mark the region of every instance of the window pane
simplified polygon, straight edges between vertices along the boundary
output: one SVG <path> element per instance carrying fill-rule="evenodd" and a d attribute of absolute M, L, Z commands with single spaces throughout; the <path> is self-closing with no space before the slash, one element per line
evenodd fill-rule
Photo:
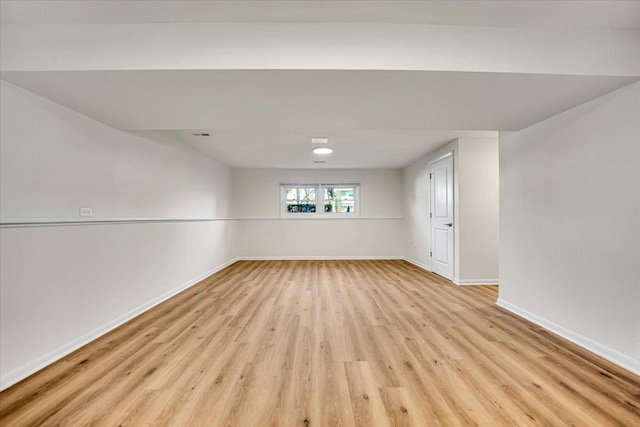
<path fill-rule="evenodd" d="M 316 213 L 316 187 L 286 187 L 286 195 L 287 213 Z"/>
<path fill-rule="evenodd" d="M 354 187 L 324 187 L 324 200 L 325 202 L 324 211 L 328 213 L 355 213 L 355 208 Z"/>

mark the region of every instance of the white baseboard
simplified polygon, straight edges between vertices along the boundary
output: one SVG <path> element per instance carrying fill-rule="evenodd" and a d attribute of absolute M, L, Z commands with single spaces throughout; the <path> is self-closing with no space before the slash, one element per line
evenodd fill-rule
<path fill-rule="evenodd" d="M 499 306 L 554 333 L 591 352 L 596 354 L 613 363 L 640 376 L 640 360 L 634 358 L 603 345 L 600 343 L 572 331 L 519 307 L 499 298 L 496 303 Z"/>
<path fill-rule="evenodd" d="M 416 266 L 429 272 L 431 272 L 431 271 L 430 267 L 426 264 L 423 263 L 407 257 L 403 257 L 402 259 Z"/>
<path fill-rule="evenodd" d="M 460 280 L 455 277 L 450 281 L 457 285 L 495 285 L 499 284 L 498 279 L 468 279 Z M 418 267 L 427 271 L 432 272 L 429 266 L 425 264 L 408 257 L 403 257 L 404 260 Z"/>
<path fill-rule="evenodd" d="M 5 389 L 44 368 L 85 345 L 111 331 L 121 325 L 201 281 L 213 274 L 236 262 L 236 257 L 221 265 L 198 276 L 165 293 L 126 313 L 94 330 L 75 339 L 70 342 L 23 365 L 1 376 L 0 377 L 0 391 Z"/>
<path fill-rule="evenodd" d="M 394 260 L 403 259 L 403 257 L 395 256 L 388 256 L 241 256 L 236 259 L 242 261 L 257 260 Z"/>
<path fill-rule="evenodd" d="M 468 285 L 498 285 L 500 280 L 496 279 L 462 279 L 464 280 L 456 279 L 454 278 L 453 282 L 457 285 L 463 286 Z"/>

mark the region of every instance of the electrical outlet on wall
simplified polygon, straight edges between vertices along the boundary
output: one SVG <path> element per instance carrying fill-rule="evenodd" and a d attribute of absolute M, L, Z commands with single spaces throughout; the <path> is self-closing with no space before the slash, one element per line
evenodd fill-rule
<path fill-rule="evenodd" d="M 79 211 L 79 215 L 82 217 L 93 217 L 92 208 L 80 208 Z"/>

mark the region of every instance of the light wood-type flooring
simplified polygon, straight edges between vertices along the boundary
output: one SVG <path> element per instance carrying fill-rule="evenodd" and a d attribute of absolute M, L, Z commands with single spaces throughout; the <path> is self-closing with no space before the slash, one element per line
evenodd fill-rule
<path fill-rule="evenodd" d="M 546 331 L 495 306 L 497 286 L 459 287 L 402 261 L 239 261 L 0 394 L 0 426 L 64 425 L 69 426 L 434 426 L 438 425 L 523 426 L 531 425 L 640 426 L 640 379 Z"/>

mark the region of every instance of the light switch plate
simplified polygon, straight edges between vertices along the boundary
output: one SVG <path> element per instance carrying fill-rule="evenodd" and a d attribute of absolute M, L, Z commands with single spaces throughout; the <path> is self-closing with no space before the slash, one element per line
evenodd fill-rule
<path fill-rule="evenodd" d="M 92 217 L 93 213 L 92 212 L 92 208 L 80 208 L 79 213 L 80 216 L 83 217 Z"/>

